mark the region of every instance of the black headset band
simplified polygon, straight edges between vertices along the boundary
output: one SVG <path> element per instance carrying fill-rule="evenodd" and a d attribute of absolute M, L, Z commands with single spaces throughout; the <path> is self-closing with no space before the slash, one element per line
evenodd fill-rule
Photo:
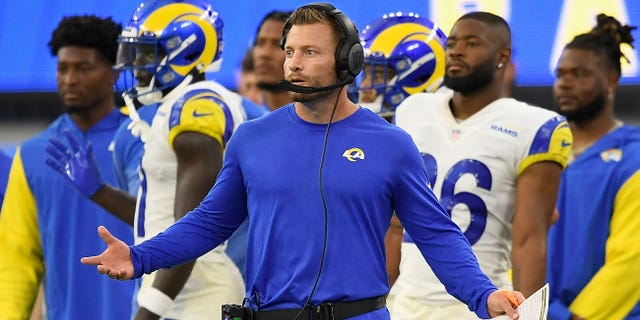
<path fill-rule="evenodd" d="M 339 80 L 345 80 L 349 78 L 354 78 L 361 71 L 363 64 L 364 56 L 357 29 L 351 20 L 338 9 L 334 6 L 328 3 L 320 2 L 315 2 L 303 6 L 299 8 L 315 8 L 323 11 L 332 17 L 338 24 L 344 32 L 345 36 L 338 44 L 335 55 L 336 59 L 336 70 Z M 284 24 L 280 45 L 283 50 L 285 45 L 287 35 L 291 27 L 290 18 Z"/>

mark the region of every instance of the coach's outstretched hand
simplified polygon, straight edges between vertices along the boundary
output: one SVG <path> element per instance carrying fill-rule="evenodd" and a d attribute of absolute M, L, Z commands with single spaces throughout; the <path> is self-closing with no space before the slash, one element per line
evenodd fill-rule
<path fill-rule="evenodd" d="M 506 313 L 510 319 L 518 319 L 519 317 L 515 309 L 523 302 L 526 300 L 523 294 L 517 291 L 497 290 L 490 294 L 487 300 L 487 306 L 488 312 L 491 317 L 495 317 Z"/>
<path fill-rule="evenodd" d="M 98 229 L 98 233 L 102 239 L 106 242 L 107 248 L 98 256 L 85 257 L 81 258 L 81 263 L 87 265 L 96 265 L 99 273 L 106 274 L 113 279 L 124 280 L 133 278 L 134 270 L 130 255 L 130 250 L 127 244 L 111 235 L 109 231 L 104 226 L 100 226 Z"/>

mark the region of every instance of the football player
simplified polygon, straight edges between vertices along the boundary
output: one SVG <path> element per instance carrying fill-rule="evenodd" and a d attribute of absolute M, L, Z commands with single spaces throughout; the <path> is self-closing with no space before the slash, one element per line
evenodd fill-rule
<path fill-rule="evenodd" d="M 546 239 L 556 199 L 561 172 L 568 160 L 572 137 L 565 118 L 554 112 L 509 98 L 504 97 L 503 79 L 506 65 L 511 57 L 511 35 L 509 26 L 501 17 L 485 12 L 472 12 L 458 18 L 446 40 L 444 85 L 453 91 L 442 93 L 420 93 L 409 96 L 396 108 L 395 123 L 410 133 L 422 155 L 430 180 L 430 184 L 443 206 L 463 231 L 478 258 L 482 269 L 500 289 L 516 288 L 527 297 L 545 284 Z M 411 238 L 405 234 L 402 244 L 400 273 L 395 285 L 396 294 L 393 319 L 476 319 L 466 306 L 450 296 L 421 256 Z M 513 284 L 508 275 L 508 271 L 513 268 Z"/>

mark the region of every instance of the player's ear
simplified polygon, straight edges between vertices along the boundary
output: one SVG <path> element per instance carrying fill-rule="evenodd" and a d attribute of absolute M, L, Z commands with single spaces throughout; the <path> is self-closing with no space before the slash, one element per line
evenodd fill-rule
<path fill-rule="evenodd" d="M 498 63 L 496 66 L 497 69 L 501 69 L 505 67 L 509 62 L 511 58 L 511 48 L 509 47 L 504 47 L 498 51 Z"/>

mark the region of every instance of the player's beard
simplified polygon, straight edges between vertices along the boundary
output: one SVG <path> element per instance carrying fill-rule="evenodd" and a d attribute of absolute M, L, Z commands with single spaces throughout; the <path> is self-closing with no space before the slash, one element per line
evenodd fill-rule
<path fill-rule="evenodd" d="M 579 125 L 586 123 L 596 118 L 603 112 L 607 95 L 607 91 L 603 89 L 590 101 L 586 103 L 578 105 L 572 110 L 562 110 L 558 107 L 558 113 L 566 117 L 568 122 L 572 122 Z"/>
<path fill-rule="evenodd" d="M 88 111 L 92 109 L 90 106 L 81 106 L 75 105 L 77 106 L 70 106 L 66 107 L 66 112 L 70 114 L 79 114 L 88 113 Z"/>
<path fill-rule="evenodd" d="M 65 106 L 66 112 L 70 114 L 76 114 L 80 115 L 83 114 L 87 114 L 98 108 L 100 105 L 100 101 L 95 101 L 91 103 L 83 104 L 70 105 Z"/>
<path fill-rule="evenodd" d="M 464 94 L 471 94 L 480 91 L 489 86 L 493 79 L 495 73 L 493 60 L 489 59 L 487 61 L 473 68 L 469 67 L 469 72 L 466 76 L 452 77 L 445 72 L 444 79 L 444 85 L 449 88 L 457 92 Z"/>

